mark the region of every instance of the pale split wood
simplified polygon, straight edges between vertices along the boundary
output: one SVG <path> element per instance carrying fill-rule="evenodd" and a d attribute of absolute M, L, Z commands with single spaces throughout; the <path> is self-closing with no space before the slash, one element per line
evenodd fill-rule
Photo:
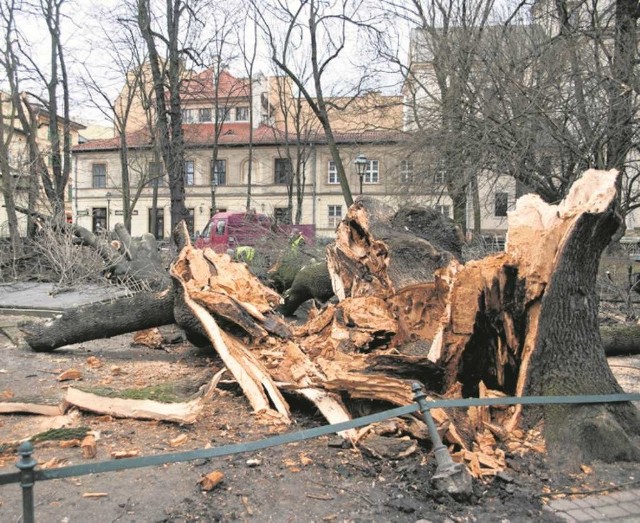
<path fill-rule="evenodd" d="M 0 402 L 0 414 L 20 413 L 41 415 L 50 416 L 59 416 L 65 413 L 65 408 L 63 404 L 57 404 L 53 405 L 18 401 L 13 402 Z"/>
<path fill-rule="evenodd" d="M 282 423 L 291 423 L 288 405 L 280 393 L 268 372 L 242 342 L 221 330 L 206 308 L 191 297 L 191 293 L 199 286 L 195 277 L 196 274 L 207 282 L 207 286 L 217 281 L 208 278 L 207 274 L 221 274 L 212 264 L 211 259 L 220 260 L 229 267 L 240 264 L 232 264 L 223 256 L 216 258 L 215 253 L 207 251 L 206 257 L 199 251 L 187 245 L 181 252 L 177 261 L 171 266 L 170 273 L 184 288 L 184 302 L 198 320 L 215 349 L 242 389 L 255 412 L 266 412 L 262 419 L 278 420 Z M 276 410 L 271 414 L 270 399 Z M 217 292 L 215 287 L 209 294 Z"/>
<path fill-rule="evenodd" d="M 149 419 L 189 424 L 196 422 L 206 402 L 213 396 L 222 376 L 227 369 L 223 368 L 216 373 L 205 387 L 191 401 L 176 403 L 166 403 L 150 400 L 138 400 L 119 398 L 110 398 L 87 392 L 72 387 L 68 388 L 65 397 L 65 403 L 76 407 L 80 409 L 121 418 Z"/>
<path fill-rule="evenodd" d="M 198 399 L 182 403 L 165 403 L 149 400 L 137 400 L 106 397 L 69 387 L 65 396 L 65 402 L 69 405 L 74 405 L 80 409 L 121 418 L 149 419 L 189 424 L 195 423 L 202 409 L 202 401 Z"/>
<path fill-rule="evenodd" d="M 350 297 L 375 296 L 386 298 L 394 293 L 394 288 L 388 274 L 389 257 L 387 247 L 383 242 L 375 239 L 369 230 L 369 216 L 367 210 L 361 203 L 357 202 L 348 209 L 347 214 L 336 230 L 336 242 L 327 248 L 327 260 L 329 272 L 332 280 L 334 291 L 340 300 Z"/>
<path fill-rule="evenodd" d="M 334 424 L 351 420 L 351 416 L 345 407 L 336 395 L 316 388 L 304 388 L 296 390 L 314 404 L 330 424 Z M 351 429 L 337 433 L 345 439 L 354 442 L 356 439 L 356 429 Z"/>
<path fill-rule="evenodd" d="M 185 303 L 199 321 L 216 351 L 239 384 L 255 412 L 272 410 L 269 403 L 268 393 L 283 423 L 290 423 L 290 419 L 288 405 L 277 389 L 266 370 L 249 353 L 241 342 L 234 340 L 228 335 L 222 331 L 206 309 L 190 298 L 186 287 L 184 299 Z M 185 285 L 180 278 L 180 283 Z"/>

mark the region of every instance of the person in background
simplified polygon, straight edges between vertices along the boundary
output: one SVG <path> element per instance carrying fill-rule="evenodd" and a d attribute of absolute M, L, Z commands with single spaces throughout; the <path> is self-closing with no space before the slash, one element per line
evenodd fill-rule
<path fill-rule="evenodd" d="M 301 231 L 294 229 L 291 236 L 290 241 L 291 249 L 296 250 L 300 247 L 305 244 L 305 240 L 303 235 Z"/>

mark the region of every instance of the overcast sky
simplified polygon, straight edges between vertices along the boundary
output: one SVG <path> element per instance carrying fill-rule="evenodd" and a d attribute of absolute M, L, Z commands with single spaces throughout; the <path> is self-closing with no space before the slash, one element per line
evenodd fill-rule
<path fill-rule="evenodd" d="M 108 124 L 105 117 L 92 105 L 83 82 L 89 75 L 101 80 L 102 87 L 109 93 L 111 99 L 115 99 L 123 83 L 123 76 L 117 70 L 107 49 L 109 44 L 102 35 L 109 18 L 124 5 L 124 0 L 67 0 L 63 6 L 62 39 L 69 76 L 73 102 L 71 112 L 73 118 L 84 123 L 92 121 Z M 17 19 L 18 29 L 23 37 L 28 55 L 48 77 L 49 74 L 50 46 L 49 35 L 43 19 L 34 15 L 21 14 Z M 333 70 L 327 75 L 328 83 L 338 86 L 346 86 L 350 76 L 355 77 L 358 73 L 355 67 L 370 58 L 360 58 L 366 44 L 362 41 L 354 42 L 342 54 L 342 58 L 333 65 Z M 255 69 L 266 75 L 275 73 L 267 56 L 266 46 L 260 45 L 258 58 Z M 21 89 L 31 91 L 38 95 L 43 95 L 45 91 L 42 81 L 32 82 L 23 73 Z M 396 82 L 395 93 L 398 92 L 398 77 L 382 79 L 376 87 L 382 88 L 387 92 L 395 92 L 389 85 Z M 241 62 L 237 61 L 231 64 L 231 71 L 238 76 L 246 76 Z M 221 9 L 219 2 L 204 2 L 216 9 Z M 29 66 L 29 61 L 24 57 L 20 60 L 24 66 Z"/>

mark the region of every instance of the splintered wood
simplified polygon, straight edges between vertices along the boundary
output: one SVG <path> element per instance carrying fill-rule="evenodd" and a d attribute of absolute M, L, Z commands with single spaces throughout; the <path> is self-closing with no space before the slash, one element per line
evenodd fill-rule
<path fill-rule="evenodd" d="M 290 409 L 281 391 L 302 395 L 315 404 L 330 422 L 344 421 L 352 416 L 343 399 L 403 405 L 413 402 L 411 384 L 419 380 L 431 395 L 447 398 L 524 395 L 538 340 L 538 326 L 545 291 L 562 257 L 563 247 L 578 219 L 585 213 L 605 213 L 615 199 L 616 172 L 587 171 L 560 205 L 549 205 L 533 194 L 522 197 L 509 217 L 508 239 L 505 252 L 463 264 L 452 254 L 433 243 L 427 232 L 389 224 L 394 212 L 387 206 L 365 198 L 352 205 L 336 232 L 336 241 L 327 250 L 327 264 L 338 302 L 310 312 L 306 324 L 292 328 L 274 312 L 280 297 L 251 274 L 245 264 L 235 263 L 226 255 L 185 246 L 170 272 L 184 290 L 184 300 L 261 420 L 271 423 L 291 423 Z M 497 445 L 524 448 L 523 438 L 517 436 L 521 407 L 479 407 L 448 412 L 433 408 L 432 413 L 446 442 L 454 447 L 456 459 L 468 464 L 474 476 L 494 475 L 505 467 L 504 453 Z M 427 432 L 414 417 L 412 433 Z M 352 431 L 342 435 L 355 441 L 359 434 Z"/>

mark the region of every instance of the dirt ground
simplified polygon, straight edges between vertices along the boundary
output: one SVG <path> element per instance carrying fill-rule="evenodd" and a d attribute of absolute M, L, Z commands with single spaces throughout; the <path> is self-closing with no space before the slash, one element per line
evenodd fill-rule
<path fill-rule="evenodd" d="M 166 522 L 198 521 L 333 522 L 388 521 L 406 522 L 429 521 L 560 521 L 543 507 L 555 492 L 557 496 L 608 491 L 640 484 L 638 464 L 594 464 L 575 476 L 552 473 L 541 455 L 532 451 L 524 456 L 507 454 L 508 469 L 498 476 L 474 482 L 474 497 L 465 504 L 436 494 L 428 482 L 435 469 L 434 459 L 426 447 L 403 459 L 376 459 L 356 449 L 345 448 L 337 437 L 324 437 L 255 453 L 37 483 L 35 491 L 36 520 L 51 522 Z M 205 382 L 221 365 L 214 355 L 184 342 L 158 349 L 131 346 L 132 336 L 126 335 L 67 347 L 49 354 L 35 353 L 25 347 L 16 347 L 8 337 L 0 337 L 0 398 L 62 398 L 66 386 L 132 388 L 177 381 Z M 63 419 L 26 415 L 0 415 L 0 473 L 15 471 L 15 442 L 50 428 L 55 421 L 89 428 L 98 436 L 96 460 L 110 460 L 112 451 L 135 450 L 142 456 L 250 441 L 274 435 L 274 428 L 258 424 L 234 382 L 223 381 L 215 395 L 208 401 L 198 423 L 190 425 L 113 418 L 75 411 Z M 42 467 L 85 463 L 80 448 L 61 448 L 59 441 L 37 442 L 35 456 Z M 640 357 L 611 357 L 610 364 L 627 391 L 639 391 Z M 0 486 L 0 522 L 21 521 L 20 491 L 18 485 Z M 299 404 L 294 415 L 298 425 L 284 430 L 298 430 L 324 424 L 322 417 Z M 224 475 L 223 481 L 210 492 L 203 492 L 198 480 L 216 470 Z M 3 316 L 0 323 L 15 342 L 20 343 L 14 324 L 25 318 Z M 72 368 L 80 371 L 81 381 L 57 381 L 61 372 Z"/>

